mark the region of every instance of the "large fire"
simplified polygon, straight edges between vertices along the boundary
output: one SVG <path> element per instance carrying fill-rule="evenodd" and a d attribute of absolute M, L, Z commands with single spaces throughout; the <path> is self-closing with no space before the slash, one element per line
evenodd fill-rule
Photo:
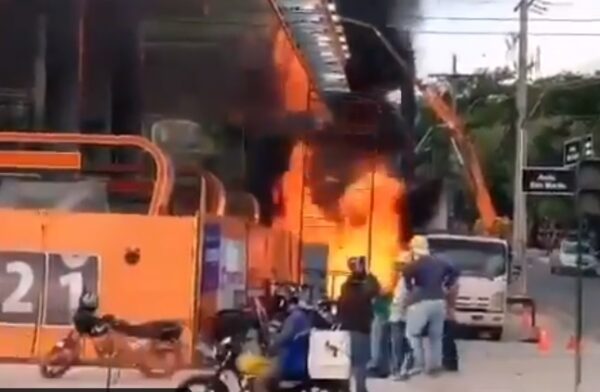
<path fill-rule="evenodd" d="M 311 164 L 312 154 L 311 148 L 303 143 L 297 143 L 291 153 L 289 168 L 282 178 L 277 190 L 279 200 L 283 207 L 281 212 L 274 224 L 278 227 L 285 228 L 295 233 L 300 233 L 304 243 L 317 243 L 329 245 L 328 274 L 330 278 L 347 273 L 347 258 L 354 256 L 370 256 L 370 269 L 377 277 L 384 288 L 391 288 L 394 282 L 394 264 L 397 260 L 402 246 L 406 241 L 400 222 L 400 211 L 405 201 L 406 187 L 404 182 L 390 175 L 383 163 L 372 159 L 355 163 L 348 162 L 349 170 L 355 170 L 357 180 L 346 187 L 345 191 L 338 201 L 338 219 L 329 218 L 320 207 L 313 202 L 311 191 L 307 185 L 305 168 Z M 331 294 L 337 294 L 341 280 L 334 281 Z"/>

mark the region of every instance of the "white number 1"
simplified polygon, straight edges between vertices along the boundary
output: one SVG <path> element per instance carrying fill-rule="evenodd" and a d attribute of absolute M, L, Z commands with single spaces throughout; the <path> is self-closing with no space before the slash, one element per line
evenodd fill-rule
<path fill-rule="evenodd" d="M 67 274 L 60 277 L 59 282 L 62 287 L 68 287 L 69 295 L 68 304 L 69 302 L 69 309 L 75 311 L 78 307 L 79 298 L 82 294 L 83 290 L 83 277 L 81 272 L 74 272 Z"/>
<path fill-rule="evenodd" d="M 14 261 L 6 264 L 6 272 L 10 274 L 19 274 L 19 281 L 16 288 L 3 302 L 1 307 L 3 313 L 33 313 L 33 303 L 29 301 L 29 302 L 23 300 L 33 286 L 34 278 L 33 270 L 30 265 L 22 261 Z"/>

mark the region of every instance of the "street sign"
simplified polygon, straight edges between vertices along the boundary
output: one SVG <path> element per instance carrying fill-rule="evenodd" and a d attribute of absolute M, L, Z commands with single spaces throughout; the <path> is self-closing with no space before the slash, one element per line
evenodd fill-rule
<path fill-rule="evenodd" d="M 584 159 L 587 158 L 593 158 L 595 155 L 594 151 L 593 136 L 592 134 L 587 134 L 589 135 L 584 136 L 582 140 L 582 156 Z"/>
<path fill-rule="evenodd" d="M 580 137 L 575 138 L 565 141 L 563 147 L 563 165 L 567 166 L 575 164 L 581 159 L 581 153 L 582 141 Z"/>
<path fill-rule="evenodd" d="M 523 170 L 523 192 L 528 194 L 547 195 L 573 195 L 575 188 L 575 172 L 571 169 L 560 167 L 528 167 Z"/>
<path fill-rule="evenodd" d="M 582 137 L 578 137 L 570 139 L 564 142 L 563 147 L 563 164 L 566 166 L 577 164 L 581 159 L 586 158 L 591 158 L 595 156 L 593 141 L 593 134 L 589 134 Z"/>

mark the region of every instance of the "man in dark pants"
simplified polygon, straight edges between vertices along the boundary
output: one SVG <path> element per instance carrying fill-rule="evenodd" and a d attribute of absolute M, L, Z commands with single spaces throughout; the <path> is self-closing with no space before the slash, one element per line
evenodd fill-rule
<path fill-rule="evenodd" d="M 371 359 L 368 365 L 369 377 L 384 378 L 388 377 L 390 370 L 391 348 L 391 335 L 391 324 L 389 320 L 390 312 L 390 304 L 392 300 L 392 293 L 383 293 L 374 299 L 373 307 L 374 317 L 371 330 Z"/>
<path fill-rule="evenodd" d="M 446 371 L 457 372 L 459 369 L 457 348 L 455 340 L 456 332 L 456 321 L 449 319 L 447 319 L 444 324 L 443 346 L 443 366 Z"/>
<path fill-rule="evenodd" d="M 341 329 L 350 332 L 352 377 L 354 379 L 356 392 L 367 392 L 366 382 L 367 376 L 367 364 L 370 358 L 370 336 L 373 317 L 373 300 L 380 291 L 380 286 L 376 278 L 366 271 L 366 261 L 364 257 L 348 259 L 348 264 L 351 274 L 342 287 L 340 297 L 338 301 L 338 317 L 341 323 Z"/>
<path fill-rule="evenodd" d="M 455 284 L 448 288 L 446 295 L 447 301 L 447 315 L 444 324 L 444 328 L 442 344 L 443 356 L 443 366 L 445 370 L 455 372 L 459 370 L 457 345 L 455 341 L 457 325 L 455 319 L 455 313 L 456 299 L 458 295 L 458 280 Z"/>

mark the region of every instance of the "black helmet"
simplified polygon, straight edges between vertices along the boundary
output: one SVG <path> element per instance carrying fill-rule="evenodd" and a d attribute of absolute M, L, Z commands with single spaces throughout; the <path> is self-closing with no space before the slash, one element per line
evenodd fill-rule
<path fill-rule="evenodd" d="M 84 291 L 80 297 L 79 300 L 79 307 L 83 309 L 94 311 L 98 308 L 99 304 L 99 302 L 97 294 L 92 292 L 86 291 Z"/>

